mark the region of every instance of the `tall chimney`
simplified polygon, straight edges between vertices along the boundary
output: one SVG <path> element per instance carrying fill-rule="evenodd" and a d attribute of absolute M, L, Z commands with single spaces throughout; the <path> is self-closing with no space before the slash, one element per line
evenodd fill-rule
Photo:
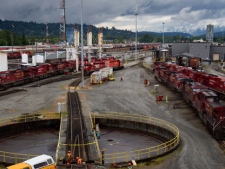
<path fill-rule="evenodd" d="M 74 44 L 75 48 L 79 49 L 78 48 L 79 46 L 79 32 L 77 28 L 77 25 L 74 25 Z"/>
<path fill-rule="evenodd" d="M 103 44 L 103 37 L 102 28 L 100 28 L 100 30 L 98 34 L 98 46 L 102 46 Z"/>
<path fill-rule="evenodd" d="M 87 34 L 87 46 L 92 46 L 92 27 L 90 26 L 88 31 Z"/>

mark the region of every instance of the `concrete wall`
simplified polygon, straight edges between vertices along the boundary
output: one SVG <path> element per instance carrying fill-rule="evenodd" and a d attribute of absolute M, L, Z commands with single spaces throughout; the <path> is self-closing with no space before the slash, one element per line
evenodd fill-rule
<path fill-rule="evenodd" d="M 0 139 L 1 139 L 13 136 L 14 135 L 18 135 L 25 132 L 38 130 L 43 129 L 51 128 L 55 127 L 59 128 L 59 119 L 53 119 L 55 120 L 50 119 L 52 120 L 47 120 L 33 121 L 20 123 L 12 124 L 0 127 Z"/>
<path fill-rule="evenodd" d="M 137 131 L 140 131 L 153 134 L 157 136 L 158 136 L 165 141 L 167 141 L 172 139 L 176 136 L 170 131 L 165 129 L 158 126 L 153 125 L 151 124 L 138 122 L 132 121 L 121 120 L 113 119 L 94 119 L 96 120 L 96 124 L 99 123 L 101 129 L 101 126 L 114 127 L 129 129 Z"/>
<path fill-rule="evenodd" d="M 172 46 L 172 56 L 179 55 L 177 54 L 184 53 L 189 53 L 189 43 L 173 43 Z"/>
<path fill-rule="evenodd" d="M 210 58 L 212 61 L 213 55 L 214 54 L 219 54 L 220 60 L 221 62 L 221 60 L 225 61 L 225 46 L 211 46 L 210 49 Z"/>

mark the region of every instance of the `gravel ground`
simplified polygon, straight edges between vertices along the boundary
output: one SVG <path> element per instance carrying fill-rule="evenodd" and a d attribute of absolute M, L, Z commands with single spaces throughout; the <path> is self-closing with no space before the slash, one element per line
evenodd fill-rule
<path fill-rule="evenodd" d="M 0 114 L 1 118 L 6 118 L 14 116 L 20 116 L 21 114 L 28 113 L 35 113 L 40 112 L 53 113 L 57 112 L 57 105 L 58 101 L 63 103 L 64 112 L 66 107 L 65 100 L 66 102 L 67 85 L 73 80 L 66 80 L 68 81 L 59 82 L 46 85 L 39 87 L 27 87 L 23 86 L 23 88 L 27 90 L 27 91 L 20 92 L 0 97 L 0 107 L 1 105 Z"/>
<path fill-rule="evenodd" d="M 143 69 L 137 66 L 135 67 L 127 67 L 123 70 L 115 72 L 115 81 L 106 82 L 101 85 L 89 85 L 89 80 L 85 80 L 85 89 L 79 90 L 79 94 L 82 99 L 82 107 L 91 112 L 103 113 L 108 112 L 112 113 L 117 112 L 122 112 L 147 115 L 166 120 L 173 123 L 180 129 L 181 141 L 181 145 L 177 150 L 163 158 L 157 159 L 148 163 L 147 166 L 138 167 L 138 168 L 149 169 L 163 169 L 167 168 L 174 169 L 225 169 L 225 156 L 218 143 L 207 131 L 206 127 L 201 122 L 189 107 L 185 104 L 180 96 L 173 92 L 171 90 L 155 81 L 153 75 L 147 75 Z M 0 103 L 1 107 L 0 112 L 1 118 L 3 118 L 20 115 L 24 113 L 45 112 L 57 112 L 57 102 L 62 102 L 64 111 L 66 108 L 66 96 L 67 90 L 66 86 L 73 80 L 55 83 L 35 88 L 26 88 L 27 92 L 22 92 L 2 97 L 0 97 Z M 154 84 L 159 84 L 159 92 L 164 95 L 168 95 L 169 99 L 169 103 L 163 102 L 155 102 L 155 96 L 150 92 L 153 90 Z M 150 86 L 144 86 L 144 79 L 150 79 Z M 120 81 L 120 76 L 123 76 L 124 81 Z M 177 105 L 176 109 L 172 109 L 173 105 Z"/>
<path fill-rule="evenodd" d="M 214 168 L 221 169 L 225 169 L 225 158 L 224 153 L 219 146 L 218 142 L 209 134 L 206 128 L 200 120 L 183 100 L 180 96 L 164 86 L 155 81 L 153 75 L 150 76 L 146 74 L 144 70 L 137 66 L 130 68 L 129 67 L 115 73 L 115 81 L 103 83 L 101 86 L 97 85 L 93 85 L 91 90 L 81 91 L 86 95 L 91 112 L 103 113 L 108 112 L 112 113 L 117 112 L 122 112 L 140 114 L 156 117 L 173 123 L 179 128 L 181 137 L 181 145 L 179 149 L 165 157 L 152 161 L 145 167 L 138 167 L 143 168 L 163 169 L 167 168 L 176 169 L 210 169 Z M 159 84 L 159 92 L 164 95 L 168 95 L 169 101 L 168 105 L 165 101 L 159 102 L 155 102 L 155 96 L 151 94 L 154 84 Z M 144 79 L 150 79 L 150 86 L 144 86 Z M 119 80 L 120 75 L 124 77 L 124 81 Z M 172 109 L 173 105 L 176 105 L 176 109 Z"/>

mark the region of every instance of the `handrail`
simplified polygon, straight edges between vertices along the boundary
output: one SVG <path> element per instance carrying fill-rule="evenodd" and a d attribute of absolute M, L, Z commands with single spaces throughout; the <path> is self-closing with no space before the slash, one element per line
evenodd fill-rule
<path fill-rule="evenodd" d="M 0 126 L 4 126 L 12 124 L 28 122 L 41 120 L 54 119 L 59 119 L 60 117 L 61 116 L 57 113 L 48 113 L 44 114 L 26 114 L 19 116 L 15 116 L 7 118 L 0 119 Z M 1 162 L 10 163 L 18 163 L 29 159 L 35 157 L 39 155 L 27 154 L 22 154 L 10 152 L 2 151 L 0 151 L 0 160 Z"/>
<path fill-rule="evenodd" d="M 114 163 L 118 161 L 121 161 L 121 159 L 124 159 L 124 163 L 126 160 L 126 162 L 134 158 L 137 160 L 140 160 L 144 158 L 148 158 L 155 157 L 159 155 L 167 152 L 170 151 L 178 146 L 180 142 L 180 138 L 179 129 L 174 125 L 173 124 L 163 120 L 148 116 L 135 114 L 123 113 L 115 112 L 117 113 L 107 113 L 103 114 L 93 113 L 92 115 L 92 119 L 93 117 L 95 122 L 95 118 L 109 119 L 113 119 L 131 121 L 145 123 L 153 125 L 158 126 L 167 130 L 168 130 L 174 134 L 174 138 L 161 144 L 154 146 L 136 150 L 134 150 L 127 152 L 120 152 L 109 154 L 104 154 L 104 160 L 108 162 L 109 163 Z"/>

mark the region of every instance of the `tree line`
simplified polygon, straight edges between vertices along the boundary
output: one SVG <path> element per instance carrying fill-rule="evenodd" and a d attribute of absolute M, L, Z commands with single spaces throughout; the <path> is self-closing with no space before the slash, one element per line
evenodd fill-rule
<path fill-rule="evenodd" d="M 23 45 L 33 45 L 37 42 L 46 42 L 46 24 L 42 23 L 37 23 L 32 21 L 30 22 L 16 21 L 0 20 L 0 46 Z M 98 28 L 92 25 L 88 25 L 84 24 L 83 26 L 84 34 L 84 45 L 86 42 L 86 34 L 90 28 L 92 29 L 93 39 L 93 43 L 97 44 L 97 35 L 100 30 L 100 28 L 103 33 L 103 39 L 104 43 L 122 43 L 135 41 L 135 33 L 130 30 L 125 29 L 125 30 L 116 29 L 115 27 L 110 28 L 106 27 Z M 138 42 L 143 43 L 155 43 L 155 42 L 159 43 L 164 41 L 164 43 L 183 42 L 191 42 L 195 39 L 201 39 L 205 40 L 205 36 L 199 36 L 195 37 L 184 33 L 178 33 L 174 32 L 169 34 L 167 31 L 163 39 L 162 33 L 148 32 L 138 32 Z M 59 23 L 48 23 L 48 38 L 50 43 L 54 44 L 60 42 L 59 35 Z M 66 24 L 66 30 L 67 42 L 71 43 L 73 42 L 73 38 L 74 24 Z M 225 37 L 219 36 L 214 37 L 214 42 L 223 43 Z M 82 27 L 78 24 L 76 24 L 79 31 Z"/>

